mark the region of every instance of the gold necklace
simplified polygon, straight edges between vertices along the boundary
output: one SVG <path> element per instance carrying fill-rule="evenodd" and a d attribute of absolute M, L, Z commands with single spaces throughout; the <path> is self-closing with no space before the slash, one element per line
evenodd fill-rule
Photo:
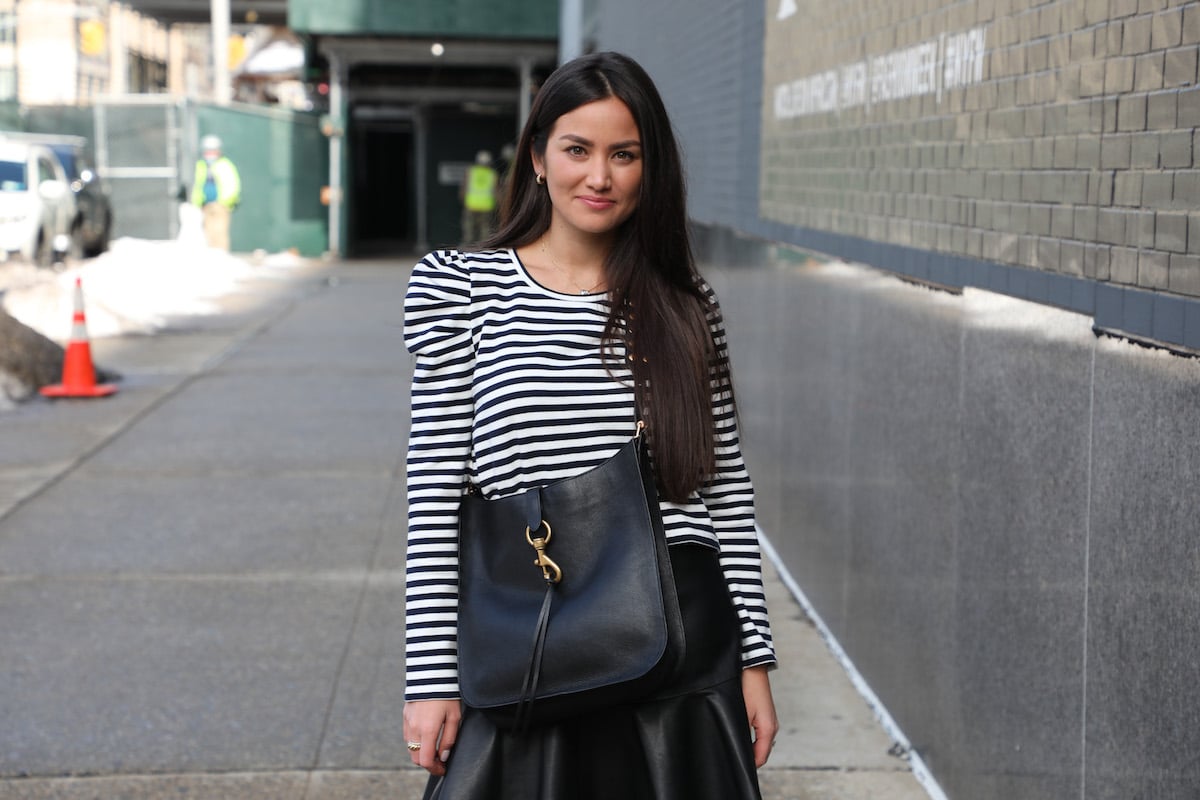
<path fill-rule="evenodd" d="M 585 288 L 575 281 L 570 274 L 559 265 L 543 239 L 540 244 L 543 252 L 550 262 L 553 268 L 562 274 L 566 279 L 570 283 L 578 290 L 580 295 L 588 295 L 592 294 L 603 285 L 605 281 L 604 277 L 590 288 Z"/>

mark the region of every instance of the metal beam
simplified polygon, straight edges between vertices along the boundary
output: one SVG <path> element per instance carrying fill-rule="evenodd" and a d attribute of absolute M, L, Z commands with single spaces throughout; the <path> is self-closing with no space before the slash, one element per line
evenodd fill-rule
<path fill-rule="evenodd" d="M 167 24 L 182 23 L 209 24 L 211 17 L 209 0 L 123 0 L 133 10 Z M 236 25 L 248 23 L 281 26 L 287 25 L 287 0 L 230 0 L 232 22 Z"/>
<path fill-rule="evenodd" d="M 357 64 L 451 66 L 510 66 L 515 68 L 524 59 L 553 66 L 556 62 L 557 46 L 555 42 L 487 41 L 467 41 L 428 39 L 389 39 L 346 37 L 322 37 L 319 45 L 321 52 L 327 56 L 336 56 L 349 67 Z M 432 49 L 434 42 L 440 42 L 443 48 L 441 55 L 434 55 Z"/>
<path fill-rule="evenodd" d="M 560 0 L 560 31 L 559 38 L 560 48 L 559 59 L 560 63 L 565 63 L 583 54 L 583 0 Z"/>
<path fill-rule="evenodd" d="M 231 11 L 230 0 L 210 0 L 213 66 L 214 96 L 217 104 L 226 106 L 232 101 L 232 87 L 230 79 L 229 58 L 230 17 Z"/>
<path fill-rule="evenodd" d="M 346 107 L 345 92 L 347 76 L 347 70 L 337 57 L 333 56 L 329 59 L 330 81 L 329 103 L 331 122 L 329 137 L 329 186 L 328 249 L 335 256 L 341 256 L 344 252 L 342 240 L 342 212 L 344 193 L 342 170 L 343 146 Z"/>
<path fill-rule="evenodd" d="M 503 105 L 515 108 L 519 103 L 513 89 L 458 87 L 431 87 L 395 85 L 384 86 L 354 87 L 351 92 L 354 103 L 454 104 L 474 102 L 495 105 Z"/>

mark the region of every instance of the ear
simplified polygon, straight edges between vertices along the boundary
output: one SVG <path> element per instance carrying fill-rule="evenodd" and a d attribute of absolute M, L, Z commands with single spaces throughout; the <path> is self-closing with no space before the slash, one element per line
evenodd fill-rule
<path fill-rule="evenodd" d="M 545 166 L 544 159 L 540 157 L 535 151 L 531 150 L 530 153 L 531 160 L 535 174 L 543 174 L 545 170 L 544 167 Z"/>

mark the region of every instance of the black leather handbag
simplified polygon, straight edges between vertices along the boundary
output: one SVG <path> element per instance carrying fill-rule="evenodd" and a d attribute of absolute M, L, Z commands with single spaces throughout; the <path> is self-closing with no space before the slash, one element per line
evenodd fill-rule
<path fill-rule="evenodd" d="M 604 463 L 580 475 L 505 498 L 486 500 L 474 492 L 465 495 L 460 508 L 459 547 L 460 565 L 458 639 L 460 690 L 465 703 L 488 714 L 500 727 L 525 728 L 648 697 L 666 684 L 677 671 L 684 655 L 684 630 L 641 422 L 636 436 Z"/>

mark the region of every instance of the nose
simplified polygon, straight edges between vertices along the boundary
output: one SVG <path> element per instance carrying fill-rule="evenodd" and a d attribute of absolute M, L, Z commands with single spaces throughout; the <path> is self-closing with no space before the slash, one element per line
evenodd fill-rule
<path fill-rule="evenodd" d="M 589 171 L 587 179 L 587 184 L 590 189 L 599 190 L 610 188 L 611 178 L 610 166 L 607 158 L 600 157 L 593 160 L 589 167 Z"/>

